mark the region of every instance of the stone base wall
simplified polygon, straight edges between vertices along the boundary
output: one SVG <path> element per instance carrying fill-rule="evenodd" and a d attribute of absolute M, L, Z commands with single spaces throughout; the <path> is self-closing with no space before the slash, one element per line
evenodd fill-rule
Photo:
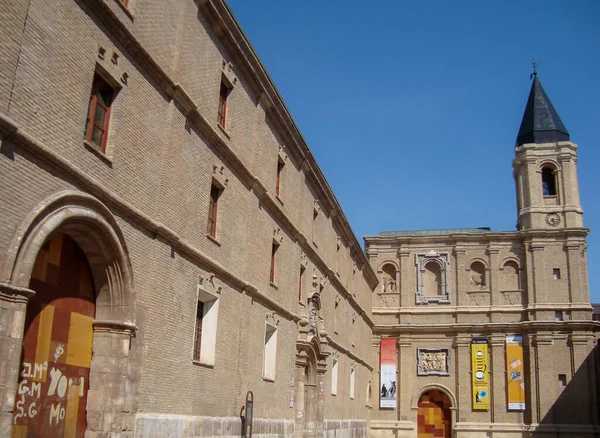
<path fill-rule="evenodd" d="M 242 436 L 242 422 L 240 418 L 232 417 L 213 417 L 155 414 L 143 413 L 136 416 L 135 438 L 186 438 L 205 437 L 238 438 Z M 254 419 L 252 436 L 258 438 L 294 438 L 294 421 L 278 419 Z"/>
<path fill-rule="evenodd" d="M 367 434 L 367 420 L 324 420 L 323 425 L 323 438 L 366 438 Z"/>

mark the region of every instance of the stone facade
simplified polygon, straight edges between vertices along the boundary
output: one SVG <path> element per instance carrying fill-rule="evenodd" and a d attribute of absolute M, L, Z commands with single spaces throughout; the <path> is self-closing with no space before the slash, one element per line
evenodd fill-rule
<path fill-rule="evenodd" d="M 585 238 L 589 230 L 583 227 L 576 167 L 577 145 L 569 141 L 517 144 L 513 165 L 517 192 L 518 232 L 492 232 L 488 228 L 386 232 L 365 238 L 366 253 L 381 282 L 373 295 L 374 340 L 372 354 L 373 362 L 379 362 L 381 338 L 392 338 L 396 340 L 397 389 L 396 407 L 374 408 L 370 425 L 370 435 L 376 437 L 429 437 L 425 425 L 446 430 L 438 436 L 473 437 L 567 437 L 600 436 L 597 347 L 600 325 L 593 321 L 588 288 Z M 527 125 L 536 115 L 529 108 L 546 110 L 553 117 L 563 139 L 569 136 L 536 77 L 521 130 L 531 138 Z M 438 409 L 428 401 L 436 397 L 444 402 Z M 511 391 L 515 385 L 525 391 L 518 398 Z M 376 369 L 371 380 L 384 382 Z M 432 410 L 441 413 L 434 421 L 428 416 Z M 540 137 L 552 135 L 552 129 L 540 131 Z M 541 125 L 533 122 L 534 130 Z"/>
<path fill-rule="evenodd" d="M 16 406 L 23 407 L 21 363 L 20 354 L 30 301 L 37 293 L 30 285 L 33 266 L 49 238 L 60 233 L 71 237 L 84 252 L 95 284 L 96 312 L 85 419 L 88 437 L 240 436 L 247 392 L 254 393 L 254 435 L 262 436 L 365 436 L 371 374 L 371 294 L 378 281 L 330 188 L 263 67 L 223 1 L 93 0 L 52 2 L 11 0 L 0 5 L 0 198 L 3 212 L 0 216 L 0 436 L 9 436 Z M 110 119 L 102 146 L 83 136 L 95 74 L 113 90 Z M 214 234 L 206 229 L 213 186 L 220 191 Z M 205 304 L 200 353 L 194 353 L 199 302 Z M 219 116 L 220 87 L 227 86 L 226 123 Z M 48 427 L 63 427 L 59 403 Z M 274 350 L 267 350 L 268 341 L 274 339 Z M 330 369 L 337 363 L 335 382 Z"/>

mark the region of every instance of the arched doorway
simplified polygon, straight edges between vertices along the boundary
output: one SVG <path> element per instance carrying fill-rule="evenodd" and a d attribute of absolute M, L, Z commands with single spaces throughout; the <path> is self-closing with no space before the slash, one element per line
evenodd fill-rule
<path fill-rule="evenodd" d="M 20 372 L 14 411 L 12 437 L 36 436 L 57 437 L 83 437 L 86 429 L 86 407 L 92 351 L 93 331 L 92 325 L 95 315 L 95 293 L 89 266 L 83 251 L 68 235 L 58 233 L 43 245 L 36 258 L 29 287 L 37 292 L 27 305 Z"/>
<path fill-rule="evenodd" d="M 433 389 L 423 393 L 419 399 L 418 404 L 418 438 L 450 438 L 452 426 L 451 406 L 451 402 L 447 394 L 438 389 Z"/>

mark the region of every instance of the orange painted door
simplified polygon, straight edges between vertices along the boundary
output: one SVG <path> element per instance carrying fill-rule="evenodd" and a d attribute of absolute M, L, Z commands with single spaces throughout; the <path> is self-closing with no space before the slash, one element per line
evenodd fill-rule
<path fill-rule="evenodd" d="M 425 392 L 421 397 L 418 404 L 418 438 L 451 438 L 451 416 L 449 398 L 443 393 L 436 390 Z"/>
<path fill-rule="evenodd" d="M 28 304 L 19 380 L 14 409 L 12 438 L 25 437 L 73 438 L 84 437 L 86 426 L 86 404 L 93 335 L 92 323 L 95 315 L 95 295 L 90 270 L 85 255 L 76 243 L 66 235 L 57 234 L 48 241 L 37 256 L 30 285 L 36 293 Z"/>

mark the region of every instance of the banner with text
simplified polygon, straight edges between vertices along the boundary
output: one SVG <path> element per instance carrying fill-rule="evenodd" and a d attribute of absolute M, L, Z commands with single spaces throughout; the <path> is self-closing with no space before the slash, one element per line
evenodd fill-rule
<path fill-rule="evenodd" d="M 396 408 L 396 338 L 382 338 L 380 346 L 380 408 Z"/>
<path fill-rule="evenodd" d="M 523 351 L 523 341 L 522 336 L 506 336 L 506 364 L 507 386 L 507 394 L 508 410 L 525 410 L 525 389 L 524 374 Z"/>
<path fill-rule="evenodd" d="M 471 345 L 472 377 L 472 388 L 473 410 L 489 410 L 490 406 L 490 398 L 488 364 L 488 348 L 487 339 L 483 338 L 473 338 Z"/>

